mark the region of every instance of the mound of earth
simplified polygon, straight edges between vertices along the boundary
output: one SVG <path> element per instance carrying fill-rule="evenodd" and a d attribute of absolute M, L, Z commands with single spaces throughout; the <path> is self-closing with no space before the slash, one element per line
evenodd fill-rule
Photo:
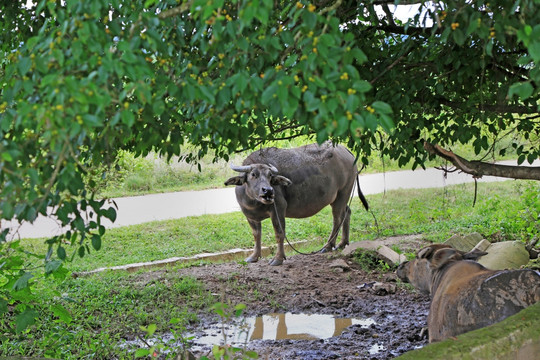
<path fill-rule="evenodd" d="M 178 270 L 182 276 L 192 276 L 203 282 L 216 297 L 216 301 L 233 304 L 247 304 L 244 316 L 253 317 L 276 313 L 309 314 L 327 314 L 337 318 L 371 319 L 369 324 L 351 324 L 342 332 L 324 339 L 319 338 L 256 340 L 249 341 L 246 346 L 250 350 L 256 351 L 261 359 L 390 359 L 427 344 L 427 338 L 421 330 L 425 328 L 430 298 L 419 294 L 409 287 L 398 282 L 393 272 L 365 271 L 359 263 L 336 252 L 332 254 L 299 255 L 291 256 L 281 266 L 273 267 L 268 264 L 268 258 L 252 264 L 232 263 L 215 264 L 188 268 Z M 219 319 L 208 314 L 199 314 L 202 321 L 194 331 L 201 331 L 219 323 Z M 209 346 L 193 352 L 197 357 L 210 352 Z"/>

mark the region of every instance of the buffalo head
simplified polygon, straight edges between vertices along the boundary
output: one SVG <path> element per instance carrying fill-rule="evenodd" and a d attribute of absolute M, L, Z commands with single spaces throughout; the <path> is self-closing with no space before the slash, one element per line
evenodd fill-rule
<path fill-rule="evenodd" d="M 234 185 L 241 186 L 245 184 L 246 190 L 246 195 L 250 198 L 264 204 L 271 204 L 274 202 L 275 192 L 273 186 L 277 185 L 288 186 L 292 184 L 291 180 L 278 174 L 278 170 L 273 165 L 261 164 L 249 164 L 251 165 L 239 166 L 231 165 L 232 170 L 242 173 L 242 175 L 232 177 L 225 181 L 225 185 Z"/>
<path fill-rule="evenodd" d="M 447 264 L 454 261 L 465 260 L 474 260 L 487 253 L 476 250 L 467 253 L 462 251 L 457 250 L 448 245 L 442 244 L 433 244 L 419 250 L 416 255 L 416 258 L 410 261 L 402 263 L 398 268 L 396 272 L 398 276 L 402 281 L 411 283 L 416 289 L 425 294 L 430 294 L 433 280 L 433 274 Z"/>

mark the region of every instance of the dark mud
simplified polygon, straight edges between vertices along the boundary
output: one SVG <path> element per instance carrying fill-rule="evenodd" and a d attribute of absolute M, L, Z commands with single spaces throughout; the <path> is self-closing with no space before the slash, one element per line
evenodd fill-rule
<path fill-rule="evenodd" d="M 421 334 L 426 324 L 429 302 L 429 298 L 419 294 L 397 280 L 393 272 L 366 271 L 355 260 L 335 254 L 300 255 L 290 256 L 282 266 L 273 267 L 268 265 L 268 259 L 263 259 L 257 263 L 251 264 L 228 263 L 180 269 L 181 276 L 190 275 L 205 283 L 207 287 L 216 297 L 216 301 L 247 305 L 243 315 L 252 317 L 275 313 L 329 314 L 341 318 L 373 319 L 375 323 L 368 326 L 350 325 L 339 335 L 325 339 L 303 340 L 255 340 L 248 343 L 246 348 L 256 351 L 261 359 L 390 359 L 427 344 L 427 337 Z M 208 327 L 215 326 L 218 319 L 208 314 L 198 314 L 202 321 L 198 328 L 192 329 L 196 332 Z M 208 347 L 194 353 L 198 356 L 209 353 Z M 380 287 L 372 287 L 373 282 L 383 283 Z"/>

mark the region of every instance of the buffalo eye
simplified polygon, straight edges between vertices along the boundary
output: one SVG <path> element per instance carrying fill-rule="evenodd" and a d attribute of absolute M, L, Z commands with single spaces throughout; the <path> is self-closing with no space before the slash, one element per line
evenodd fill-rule
<path fill-rule="evenodd" d="M 253 178 L 257 178 L 258 176 L 258 174 L 254 171 L 252 172 L 251 173 L 251 177 Z"/>

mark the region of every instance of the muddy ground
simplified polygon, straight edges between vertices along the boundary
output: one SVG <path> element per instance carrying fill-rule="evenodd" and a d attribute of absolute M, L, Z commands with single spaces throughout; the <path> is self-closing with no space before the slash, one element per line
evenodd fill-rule
<path fill-rule="evenodd" d="M 385 272 L 381 270 L 366 270 L 353 258 L 341 256 L 339 251 L 331 254 L 301 255 L 289 256 L 282 266 L 269 266 L 267 258 L 252 264 L 227 263 L 188 268 L 180 270 L 181 275 L 190 275 L 205 283 L 209 290 L 216 295 L 217 301 L 247 304 L 244 315 L 252 317 L 275 313 L 329 314 L 341 318 L 373 319 L 375 323 L 368 326 L 358 324 L 347 327 L 341 334 L 324 339 L 302 340 L 255 340 L 248 343 L 246 348 L 256 351 L 261 359 L 390 359 L 427 344 L 427 336 L 421 333 L 426 324 L 429 298 L 417 293 L 410 287 L 399 282 L 393 272 Z M 390 243 L 396 243 L 406 251 L 414 251 L 427 243 L 419 239 L 395 239 L 386 239 Z M 200 314 L 202 325 L 193 331 L 216 326 L 220 320 L 206 314 Z M 198 357 L 209 352 L 208 347 L 194 352 Z M 373 282 L 383 283 L 374 287 Z"/>

